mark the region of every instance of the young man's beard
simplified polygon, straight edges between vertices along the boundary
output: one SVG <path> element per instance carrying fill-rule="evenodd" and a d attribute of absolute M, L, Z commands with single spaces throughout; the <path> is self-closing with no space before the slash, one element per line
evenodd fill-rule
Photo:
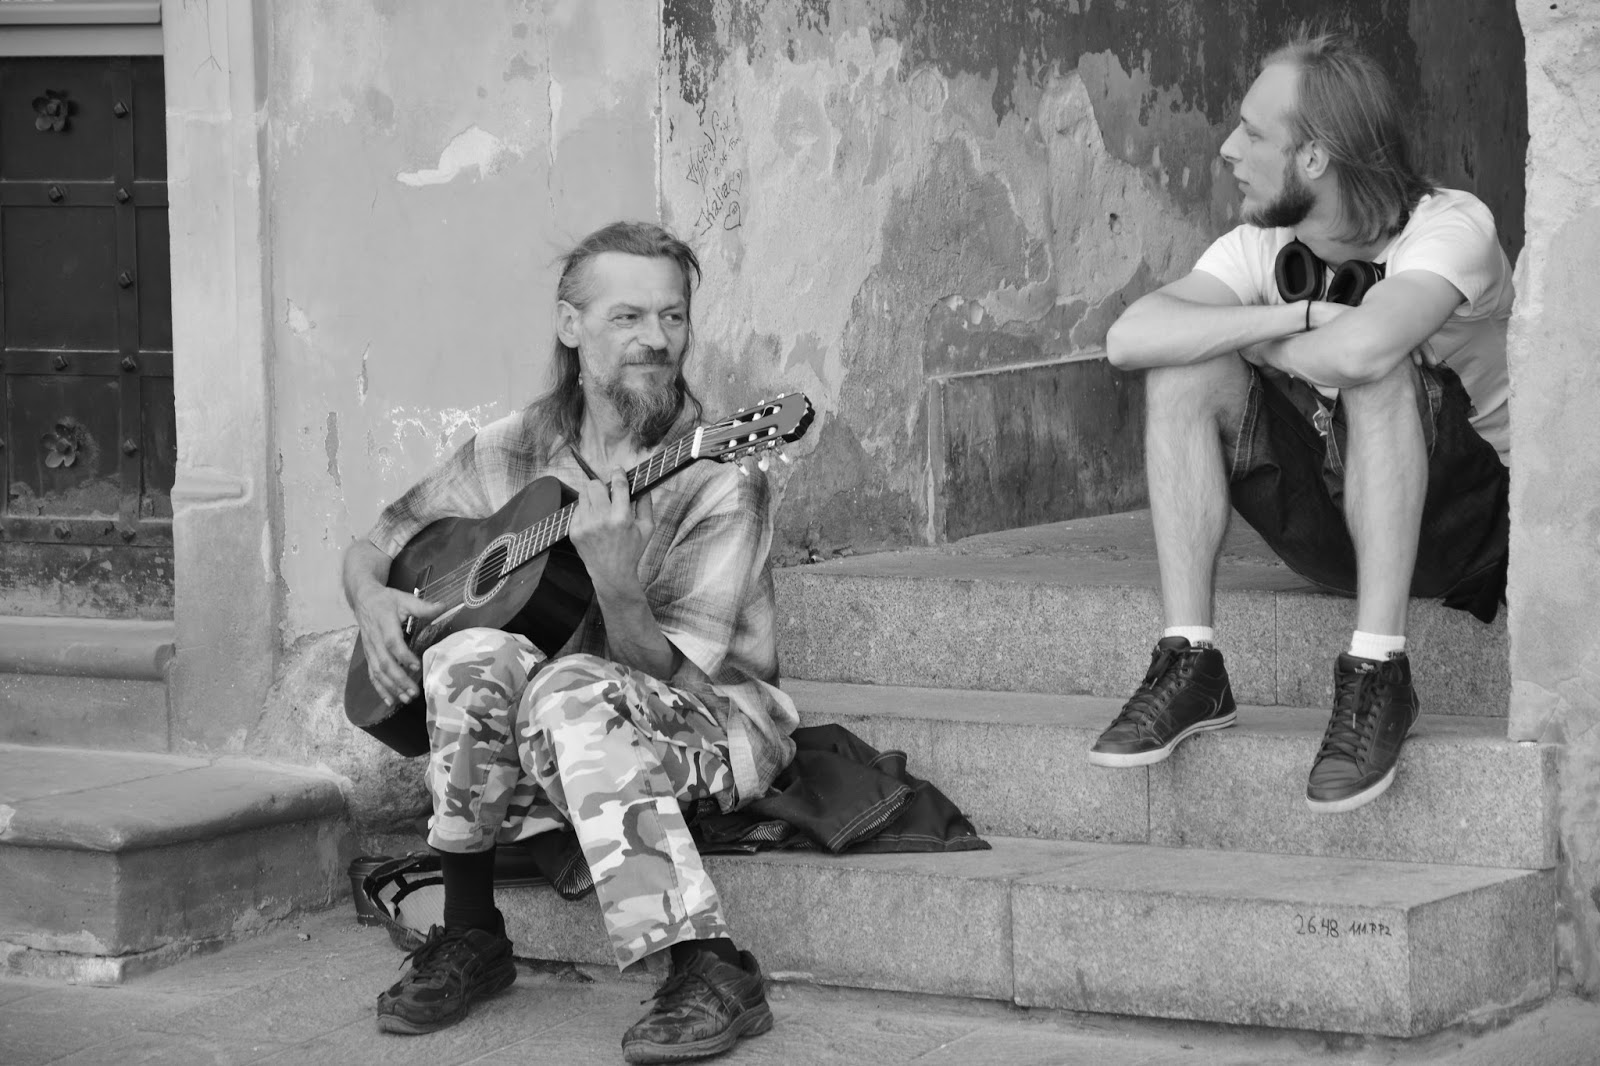
<path fill-rule="evenodd" d="M 1315 205 L 1315 194 L 1309 185 L 1302 179 L 1290 160 L 1286 160 L 1281 190 L 1273 200 L 1260 209 L 1245 216 L 1244 220 L 1249 224 L 1265 228 L 1289 228 L 1297 226 L 1305 220 Z"/>
<path fill-rule="evenodd" d="M 603 392 L 616 410 L 638 445 L 645 448 L 653 448 L 675 424 L 682 409 L 684 400 L 680 377 L 666 384 L 653 387 L 630 387 L 623 380 L 620 372 L 605 382 Z"/>

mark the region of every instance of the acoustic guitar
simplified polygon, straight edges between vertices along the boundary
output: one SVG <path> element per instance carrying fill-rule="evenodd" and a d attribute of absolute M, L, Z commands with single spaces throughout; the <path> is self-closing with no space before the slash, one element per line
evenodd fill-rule
<path fill-rule="evenodd" d="M 592 598 L 592 585 L 580 558 L 567 537 L 577 495 L 552 476 L 534 480 L 491 516 L 482 519 L 448 518 L 433 522 L 416 534 L 393 559 L 386 585 L 447 606 L 441 614 L 418 629 L 408 620 L 406 634 L 408 646 L 418 654 L 451 634 L 472 627 L 490 627 L 525 636 L 549 657 L 562 648 L 585 616 Z M 698 459 L 734 462 L 758 455 L 762 470 L 768 465 L 765 453 L 776 450 L 802 437 L 814 418 L 812 406 L 803 394 L 783 395 L 676 438 L 627 474 L 631 498 L 637 497 Z M 358 638 L 350 663 L 343 695 L 347 719 L 402 755 L 415 756 L 429 753 L 424 696 L 400 705 L 387 705 L 371 684 L 364 647 Z"/>

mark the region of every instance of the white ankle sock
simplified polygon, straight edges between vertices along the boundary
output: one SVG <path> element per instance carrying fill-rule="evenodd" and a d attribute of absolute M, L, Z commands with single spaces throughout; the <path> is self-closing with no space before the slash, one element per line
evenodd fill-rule
<path fill-rule="evenodd" d="M 1191 645 L 1205 644 L 1215 646 L 1214 628 L 1209 626 L 1175 626 L 1166 628 L 1162 634 L 1163 638 L 1170 637 L 1182 637 L 1188 640 Z"/>
<path fill-rule="evenodd" d="M 1378 661 L 1388 660 L 1392 654 L 1405 652 L 1406 640 L 1405 635 L 1385 635 L 1354 631 L 1347 654 L 1358 657 Z"/>

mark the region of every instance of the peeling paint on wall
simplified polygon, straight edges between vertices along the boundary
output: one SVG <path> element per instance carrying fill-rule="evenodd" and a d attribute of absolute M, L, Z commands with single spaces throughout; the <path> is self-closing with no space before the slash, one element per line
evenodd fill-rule
<path fill-rule="evenodd" d="M 411 445 L 421 445 L 429 466 L 443 460 L 480 428 L 509 412 L 497 404 L 487 404 L 468 409 L 434 409 L 422 407 L 391 407 L 377 422 L 389 430 L 388 440 L 380 444 L 369 436 L 368 449 L 383 474 L 392 472 L 400 458 L 412 450 Z"/>
<path fill-rule="evenodd" d="M 560 82 L 553 77 L 549 81 L 547 96 L 549 105 L 549 126 L 552 134 L 549 139 L 548 154 L 551 167 L 555 165 L 559 139 L 560 121 L 563 98 L 563 90 Z"/>
<path fill-rule="evenodd" d="M 472 126 L 453 137 L 441 153 L 436 168 L 398 173 L 395 179 L 403 184 L 414 187 L 447 184 L 469 171 L 476 171 L 476 177 L 480 180 L 492 175 L 504 165 L 507 160 L 518 154 L 497 137 L 476 126 Z"/>
<path fill-rule="evenodd" d="M 315 328 L 315 323 L 310 320 L 306 313 L 291 300 L 286 302 L 285 322 L 294 334 L 301 336 L 307 334 Z"/>
<path fill-rule="evenodd" d="M 327 427 L 324 441 L 327 458 L 327 472 L 336 488 L 342 488 L 342 482 L 338 464 L 339 436 L 337 414 L 330 411 L 327 416 Z"/>

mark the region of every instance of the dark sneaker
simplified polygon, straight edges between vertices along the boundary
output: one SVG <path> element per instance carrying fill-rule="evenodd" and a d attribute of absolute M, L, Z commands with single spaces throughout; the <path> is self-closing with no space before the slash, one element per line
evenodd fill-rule
<path fill-rule="evenodd" d="M 736 967 L 704 951 L 679 970 L 675 970 L 654 994 L 654 1006 L 621 1038 L 625 1058 L 628 1063 L 667 1063 L 711 1056 L 727 1051 L 741 1038 L 763 1034 L 772 1027 L 773 1019 L 764 994 L 764 981 L 758 964 L 750 952 L 740 952 L 742 967 Z"/>
<path fill-rule="evenodd" d="M 475 929 L 465 930 L 432 926 L 424 943 L 407 957 L 412 969 L 398 982 L 379 996 L 377 1004 L 377 1023 L 380 1031 L 411 1035 L 431 1032 L 459 1022 L 467 1016 L 471 1002 L 500 992 L 514 983 L 516 975 L 511 942 L 503 933 L 503 920 L 499 933 Z"/>
<path fill-rule="evenodd" d="M 1403 653 L 1382 662 L 1341 653 L 1335 664 L 1335 704 L 1321 747 L 1310 772 L 1306 793 L 1308 806 L 1318 813 L 1340 813 L 1358 808 L 1381 795 L 1393 781 L 1403 741 L 1417 720 L 1420 708 L 1412 685 L 1409 661 Z"/>
<path fill-rule="evenodd" d="M 1089 761 L 1095 765 L 1121 768 L 1152 764 L 1164 760 L 1180 741 L 1197 732 L 1233 726 L 1237 713 L 1221 652 L 1209 646 L 1192 646 L 1184 637 L 1165 637 L 1157 642 L 1144 681 L 1090 750 Z"/>

